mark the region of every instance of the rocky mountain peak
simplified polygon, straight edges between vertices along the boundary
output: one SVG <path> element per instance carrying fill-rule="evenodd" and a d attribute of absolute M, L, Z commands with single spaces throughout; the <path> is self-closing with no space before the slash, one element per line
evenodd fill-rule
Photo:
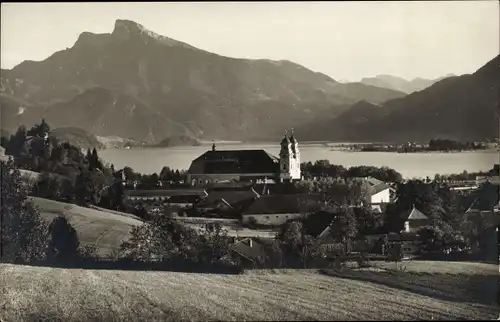
<path fill-rule="evenodd" d="M 128 40 L 134 38 L 139 38 L 145 42 L 151 41 L 155 41 L 161 44 L 166 45 L 172 47 L 180 47 L 198 50 L 200 50 L 187 44 L 164 36 L 158 34 L 146 28 L 142 25 L 136 22 L 129 20 L 117 19 L 115 23 L 114 29 L 111 35 L 112 35 L 114 39 L 124 40 Z"/>
<path fill-rule="evenodd" d="M 130 20 L 125 20 L 119 19 L 115 21 L 114 31 L 113 29 L 112 35 L 120 37 L 128 37 L 131 35 L 138 35 L 142 33 L 147 30 L 140 24 Z"/>

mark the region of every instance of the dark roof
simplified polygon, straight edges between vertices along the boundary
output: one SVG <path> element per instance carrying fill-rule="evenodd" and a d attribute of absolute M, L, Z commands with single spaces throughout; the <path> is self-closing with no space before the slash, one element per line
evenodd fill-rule
<path fill-rule="evenodd" d="M 243 214 L 266 214 L 291 213 L 312 212 L 320 208 L 318 201 L 320 200 L 319 195 L 311 194 L 297 194 L 291 195 L 277 194 L 275 195 L 263 195 L 257 199 L 247 208 L 243 212 Z"/>
<path fill-rule="evenodd" d="M 486 184 L 481 187 L 478 196 L 471 205 L 467 211 L 467 212 L 480 211 L 490 211 L 500 202 L 499 190 L 498 186 L 490 184 Z"/>
<path fill-rule="evenodd" d="M 254 184 L 251 182 L 229 181 L 231 182 L 220 182 L 211 184 L 205 189 L 208 191 L 220 190 L 237 189 L 250 189 Z"/>
<path fill-rule="evenodd" d="M 206 198 L 204 198 L 196 204 L 196 207 L 204 208 L 208 208 L 215 207 L 220 200 L 224 200 L 231 206 L 236 207 L 248 201 L 251 201 L 255 198 L 259 197 L 259 194 L 252 189 L 238 190 L 230 189 L 232 190 L 214 190 L 210 192 Z"/>
<path fill-rule="evenodd" d="M 413 208 L 412 209 L 407 211 L 402 214 L 402 219 L 407 220 L 424 220 L 429 218 L 413 206 Z"/>
<path fill-rule="evenodd" d="M 189 203 L 193 204 L 200 200 L 202 198 L 198 195 L 175 195 L 170 197 L 169 197 L 166 202 L 169 203 Z"/>
<path fill-rule="evenodd" d="M 263 150 L 223 150 L 219 151 L 208 151 L 193 161 L 189 170 L 188 173 L 205 174 L 243 173 L 275 173 L 279 168 L 279 159 Z"/>
<path fill-rule="evenodd" d="M 268 253 L 268 250 L 274 241 L 274 240 L 265 241 L 264 239 L 256 238 L 246 238 L 230 246 L 230 249 L 236 253 L 252 261 L 257 261 L 259 257 L 263 259 L 267 257 Z M 250 240 L 252 240 L 252 244 L 250 247 Z"/>
<path fill-rule="evenodd" d="M 376 194 L 380 192 L 389 188 L 390 188 L 390 185 L 376 178 L 372 177 L 367 177 L 362 179 L 366 180 L 372 189 L 372 195 Z"/>
<path fill-rule="evenodd" d="M 206 196 L 207 192 L 202 189 L 155 189 L 149 190 L 135 189 L 125 190 L 125 195 L 131 197 L 166 197 L 170 196 L 189 195 Z"/>
<path fill-rule="evenodd" d="M 383 183 L 377 184 L 372 186 L 372 193 L 373 195 L 390 188 L 391 187 L 387 184 L 382 182 Z"/>

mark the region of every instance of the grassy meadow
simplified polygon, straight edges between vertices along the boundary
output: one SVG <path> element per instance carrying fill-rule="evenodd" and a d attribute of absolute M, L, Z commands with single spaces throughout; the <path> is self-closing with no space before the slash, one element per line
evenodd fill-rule
<path fill-rule="evenodd" d="M 498 266 L 489 264 L 442 262 L 407 262 L 407 272 L 402 272 L 389 263 L 387 269 L 350 270 L 337 277 L 333 272 L 322 272 L 315 270 L 258 270 L 239 275 L 227 275 L 169 272 L 66 269 L 0 264 L 0 320 L 5 321 L 55 320 L 68 321 L 83 321 L 96 320 L 117 321 L 242 320 L 403 320 L 430 319 L 440 320 L 485 319 L 497 319 L 499 313 L 495 292 L 498 285 Z"/>
<path fill-rule="evenodd" d="M 54 218 L 61 214 L 66 215 L 69 221 L 73 226 L 77 232 L 81 243 L 87 245 L 95 245 L 100 255 L 106 256 L 111 254 L 113 250 L 118 249 L 122 241 L 128 238 L 130 230 L 134 226 L 143 224 L 138 217 L 128 214 L 114 211 L 110 212 L 93 209 L 36 197 L 29 197 L 40 210 L 42 217 L 49 222 Z"/>

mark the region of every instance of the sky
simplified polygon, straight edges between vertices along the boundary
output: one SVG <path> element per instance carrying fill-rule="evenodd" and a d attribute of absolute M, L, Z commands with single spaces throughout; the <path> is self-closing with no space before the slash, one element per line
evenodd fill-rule
<path fill-rule="evenodd" d="M 81 32 L 112 33 L 116 19 L 132 20 L 157 33 L 224 56 L 239 58 L 289 60 L 342 81 L 355 81 L 381 74 L 389 74 L 409 79 L 417 77 L 436 78 L 450 73 L 459 75 L 473 72 L 499 54 L 499 1 L 489 1 L 341 2 L 210 2 L 128 3 L 1 3 L 0 67 L 9 69 L 25 60 L 43 61 L 56 51 L 72 47 Z"/>

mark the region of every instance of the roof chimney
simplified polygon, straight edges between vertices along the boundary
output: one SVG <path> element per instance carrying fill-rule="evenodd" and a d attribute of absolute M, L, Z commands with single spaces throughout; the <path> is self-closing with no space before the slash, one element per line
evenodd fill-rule
<path fill-rule="evenodd" d="M 212 151 L 216 151 L 216 147 L 215 142 L 213 142 L 212 149 Z"/>

